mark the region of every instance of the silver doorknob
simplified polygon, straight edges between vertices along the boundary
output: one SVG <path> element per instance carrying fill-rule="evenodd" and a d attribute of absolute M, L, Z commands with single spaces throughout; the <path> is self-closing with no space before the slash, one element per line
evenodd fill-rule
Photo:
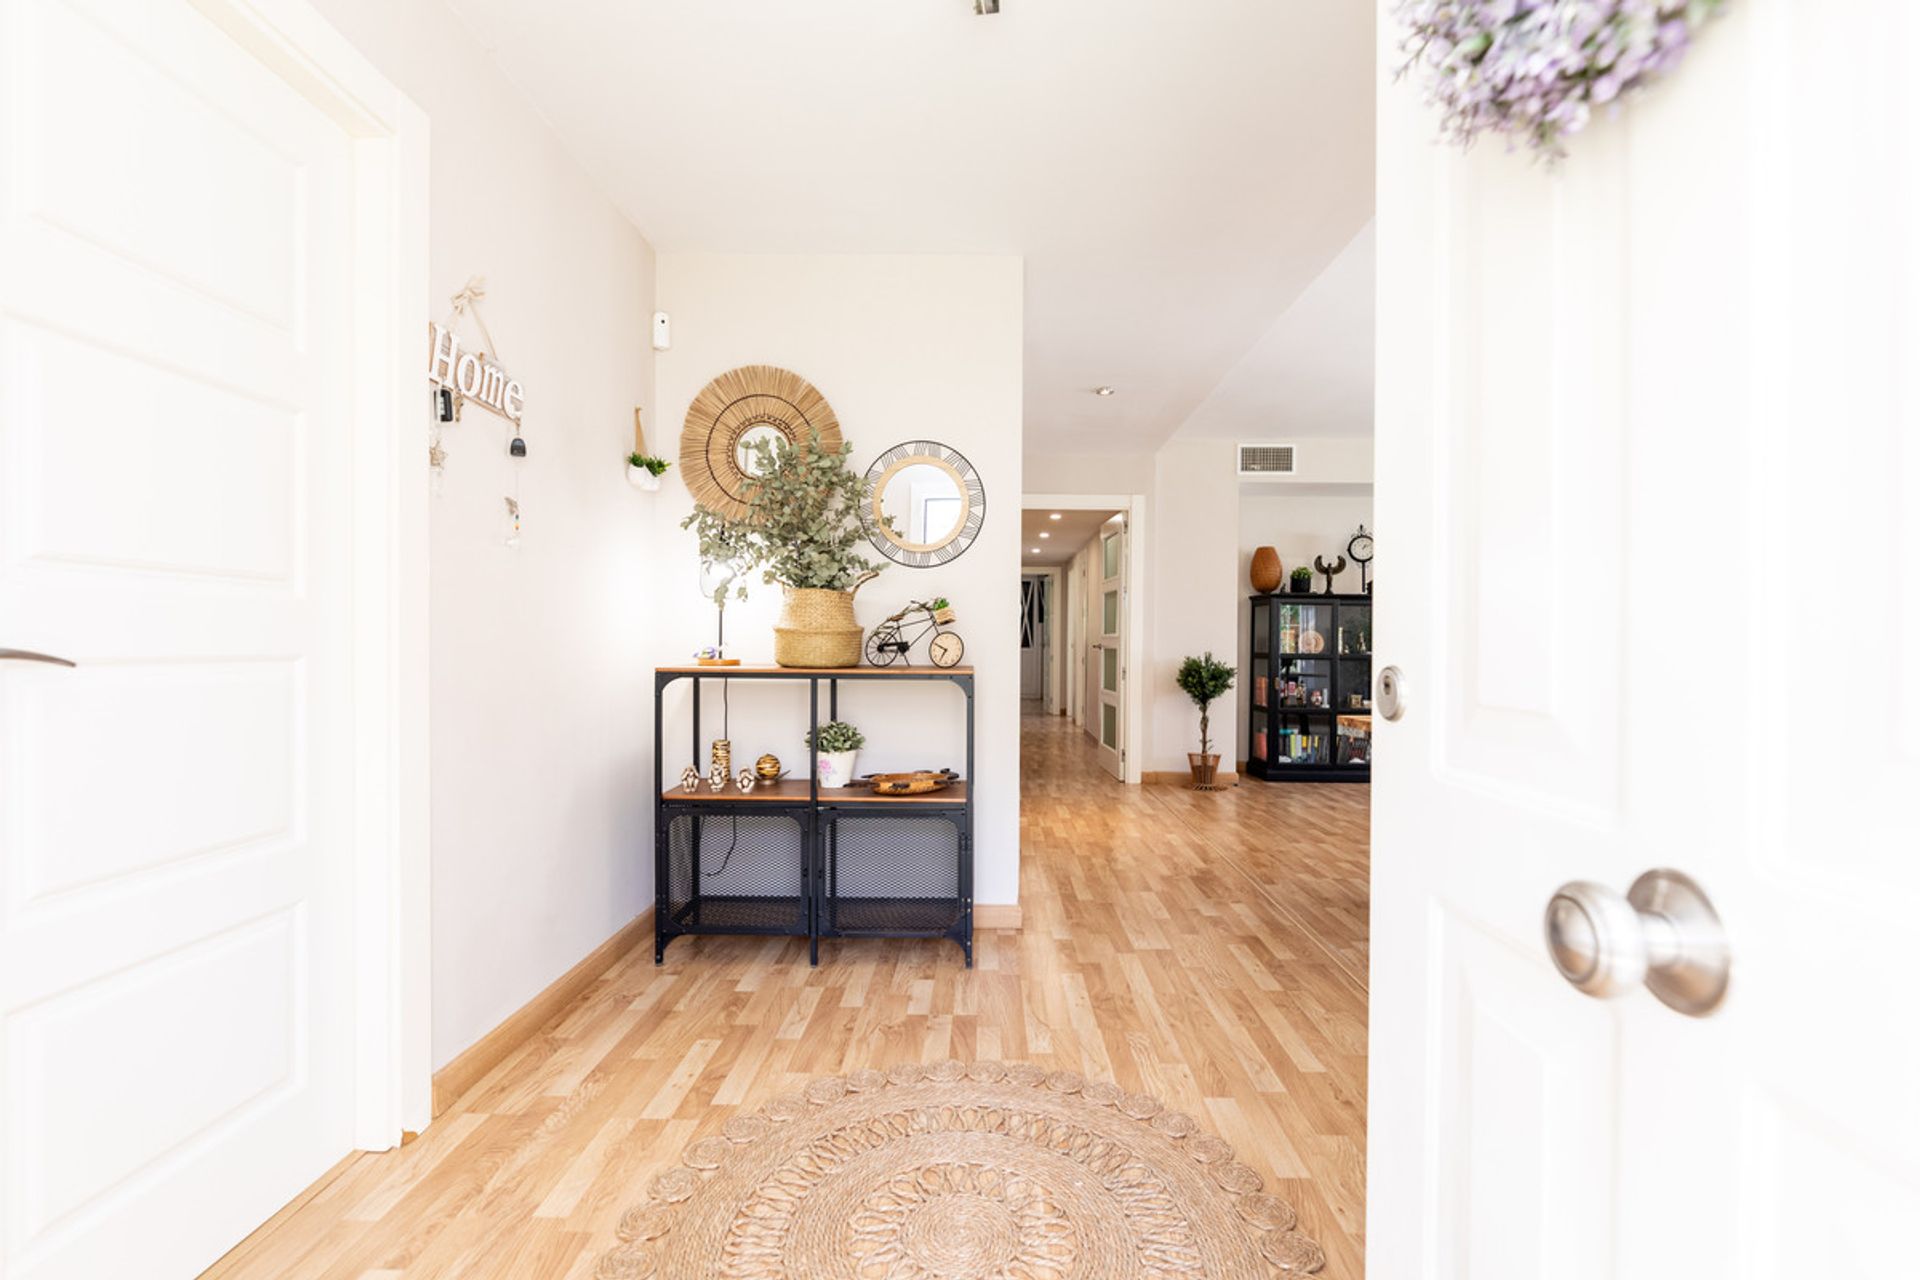
<path fill-rule="evenodd" d="M 1404 713 L 1406 700 L 1405 676 L 1397 666 L 1388 665 L 1379 672 L 1376 682 L 1375 706 L 1381 716 L 1387 721 L 1398 721 Z"/>
<path fill-rule="evenodd" d="M 1658 869 L 1639 876 L 1625 897 L 1608 887 L 1589 881 L 1570 882 L 1554 892 L 1544 919 L 1548 950 L 1558 971 L 1573 987 L 1597 998 L 1615 998 L 1644 983 L 1660 1001 L 1688 1016 L 1706 1016 L 1722 1001 L 1729 981 L 1730 956 L 1724 930 L 1708 898 L 1695 882 L 1677 871 Z"/>

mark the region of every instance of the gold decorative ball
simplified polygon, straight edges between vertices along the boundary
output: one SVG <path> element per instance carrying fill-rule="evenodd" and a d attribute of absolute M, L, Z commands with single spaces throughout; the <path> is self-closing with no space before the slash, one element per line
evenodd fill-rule
<path fill-rule="evenodd" d="M 761 779 L 767 781 L 777 780 L 782 771 L 781 762 L 777 756 L 767 753 L 758 758 L 755 767 L 756 772 Z"/>

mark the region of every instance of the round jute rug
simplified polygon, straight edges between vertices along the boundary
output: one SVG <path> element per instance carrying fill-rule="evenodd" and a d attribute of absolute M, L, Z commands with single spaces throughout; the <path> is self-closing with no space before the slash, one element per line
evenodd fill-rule
<path fill-rule="evenodd" d="M 1295 1212 L 1284 1200 L 1262 1192 L 1260 1175 L 1236 1160 L 1229 1145 L 1153 1097 L 1030 1064 L 949 1061 L 823 1078 L 727 1122 L 723 1134 L 697 1140 L 620 1221 L 621 1244 L 599 1259 L 597 1280 L 1081 1280 L 1265 1280 L 1318 1271 L 1325 1260 L 1317 1243 L 1295 1231 Z"/>

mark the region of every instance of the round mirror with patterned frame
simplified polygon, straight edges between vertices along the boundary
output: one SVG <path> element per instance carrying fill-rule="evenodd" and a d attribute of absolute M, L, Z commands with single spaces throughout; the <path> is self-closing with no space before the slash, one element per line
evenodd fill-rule
<path fill-rule="evenodd" d="M 897 444 L 880 455 L 866 473 L 868 497 L 860 510 L 871 542 L 885 556 L 908 567 L 930 567 L 947 563 L 964 553 L 980 532 L 986 509 L 984 486 L 977 471 L 961 452 L 935 441 L 915 440 Z"/>
<path fill-rule="evenodd" d="M 805 379 L 783 368 L 759 365 L 736 368 L 712 380 L 692 401 L 684 423 L 680 448 L 681 475 L 698 505 L 734 519 L 746 516 L 752 480 L 745 447 L 757 439 L 775 435 L 798 444 L 811 431 L 817 431 L 824 446 L 837 450 L 841 444 L 840 426 L 828 401 Z"/>

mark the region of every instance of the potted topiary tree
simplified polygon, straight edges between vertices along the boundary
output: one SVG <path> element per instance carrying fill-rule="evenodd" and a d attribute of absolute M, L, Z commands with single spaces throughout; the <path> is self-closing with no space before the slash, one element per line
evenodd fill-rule
<path fill-rule="evenodd" d="M 1220 756 L 1213 752 L 1209 731 L 1209 707 L 1212 702 L 1233 686 L 1236 673 L 1233 668 L 1215 659 L 1209 651 L 1199 657 L 1187 656 L 1178 670 L 1176 680 L 1179 687 L 1190 697 L 1200 710 L 1201 751 L 1189 754 L 1192 789 L 1202 791 L 1223 790 L 1217 779 Z"/>
<path fill-rule="evenodd" d="M 820 726 L 816 742 L 814 734 L 809 733 L 802 741 L 814 750 L 816 775 L 821 788 L 844 788 L 855 778 L 855 766 L 859 750 L 864 747 L 864 735 L 854 726 L 845 722 L 831 721 Z"/>
<path fill-rule="evenodd" d="M 837 668 L 858 665 L 863 632 L 853 612 L 854 591 L 878 571 L 857 549 L 867 543 L 859 512 L 865 483 L 847 464 L 851 443 L 836 449 L 824 445 L 816 431 L 803 441 L 759 439 L 746 445 L 752 482 L 746 515 L 735 518 L 699 506 L 681 524 L 697 531 L 701 557 L 708 562 L 763 568 L 763 581 L 783 587 L 784 605 L 775 625 L 774 660 L 781 666 Z M 733 590 L 743 600 L 747 590 L 736 581 Z M 721 587 L 715 597 L 719 603 L 728 588 Z"/>

